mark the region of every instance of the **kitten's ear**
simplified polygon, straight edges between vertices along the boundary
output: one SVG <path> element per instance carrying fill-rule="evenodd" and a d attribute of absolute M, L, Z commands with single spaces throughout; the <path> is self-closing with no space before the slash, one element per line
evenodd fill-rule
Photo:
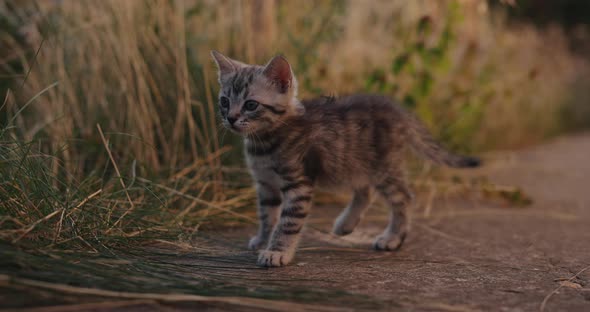
<path fill-rule="evenodd" d="M 219 81 L 222 77 L 235 71 L 240 67 L 244 65 L 237 61 L 231 59 L 225 56 L 216 50 L 211 50 L 211 54 L 218 68 Z"/>
<path fill-rule="evenodd" d="M 266 77 L 276 85 L 281 93 L 286 93 L 293 84 L 293 75 L 291 69 L 291 67 L 286 59 L 281 55 L 277 55 L 266 65 L 263 72 Z"/>

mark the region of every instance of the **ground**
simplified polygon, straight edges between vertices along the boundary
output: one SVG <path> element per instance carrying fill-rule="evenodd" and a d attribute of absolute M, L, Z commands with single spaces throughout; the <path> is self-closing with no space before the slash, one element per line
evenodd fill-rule
<path fill-rule="evenodd" d="M 558 139 L 545 145 L 520 151 L 495 153 L 485 156 L 487 166 L 461 175 L 486 175 L 494 184 L 520 186 L 535 201 L 528 207 L 512 207 L 505 204 L 468 199 L 457 199 L 434 202 L 428 217 L 418 207 L 413 212 L 412 230 L 402 249 L 397 252 L 377 252 L 370 250 L 371 240 L 384 228 L 386 216 L 382 208 L 372 209 L 353 234 L 340 239 L 328 233 L 340 207 L 316 207 L 301 247 L 292 265 L 283 268 L 267 269 L 255 267 L 256 254 L 246 249 L 248 237 L 256 231 L 254 225 L 221 233 L 208 233 L 188 247 L 161 245 L 148 247 L 149 254 L 140 256 L 122 252 L 130 263 L 159 263 L 150 280 L 171 283 L 170 292 L 190 293 L 190 287 L 176 290 L 171 276 L 187 285 L 194 285 L 194 293 L 208 297 L 157 297 L 156 290 L 142 298 L 137 292 L 147 290 L 133 283 L 118 292 L 98 293 L 91 288 L 108 288 L 108 283 L 102 282 L 77 288 L 67 288 L 67 277 L 61 285 L 36 283 L 33 279 L 12 280 L 7 273 L 0 281 L 0 292 L 3 284 L 18 284 L 23 287 L 0 296 L 0 304 L 14 307 L 15 297 L 42 291 L 49 299 L 57 293 L 88 298 L 83 305 L 73 304 L 69 310 L 191 310 L 199 307 L 214 310 L 370 310 L 445 311 L 590 311 L 590 134 Z M 55 310 L 64 310 L 76 300 L 61 299 L 51 304 L 60 304 Z"/>

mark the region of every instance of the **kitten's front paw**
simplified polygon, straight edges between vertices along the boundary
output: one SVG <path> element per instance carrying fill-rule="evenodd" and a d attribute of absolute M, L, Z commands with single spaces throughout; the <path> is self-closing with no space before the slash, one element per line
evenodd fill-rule
<path fill-rule="evenodd" d="M 263 244 L 264 246 L 266 244 L 266 240 L 262 238 L 258 235 L 256 235 L 251 238 L 248 244 L 248 248 L 251 250 L 257 250 L 263 248 Z"/>
<path fill-rule="evenodd" d="M 259 253 L 257 264 L 263 267 L 278 267 L 283 266 L 289 263 L 292 259 L 293 255 L 285 252 L 275 251 L 264 250 Z"/>
<path fill-rule="evenodd" d="M 400 249 L 406 237 L 406 231 L 398 234 L 391 234 L 389 233 L 378 236 L 373 245 L 374 249 L 378 250 L 391 251 L 396 251 Z"/>

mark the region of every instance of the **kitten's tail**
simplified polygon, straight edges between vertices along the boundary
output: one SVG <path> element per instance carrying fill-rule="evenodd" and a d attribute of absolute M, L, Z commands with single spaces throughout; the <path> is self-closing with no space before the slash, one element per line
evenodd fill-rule
<path fill-rule="evenodd" d="M 429 159 L 438 164 L 446 165 L 451 167 L 464 168 L 478 167 L 481 163 L 480 159 L 474 157 L 458 155 L 454 154 L 447 150 L 436 141 L 430 132 L 418 119 L 413 116 L 409 116 L 408 120 L 409 124 L 409 130 L 410 144 L 417 153 Z"/>

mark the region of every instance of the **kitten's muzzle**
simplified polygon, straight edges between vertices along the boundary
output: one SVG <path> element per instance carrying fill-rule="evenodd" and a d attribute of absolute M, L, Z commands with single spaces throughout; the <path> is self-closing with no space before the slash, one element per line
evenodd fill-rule
<path fill-rule="evenodd" d="M 238 118 L 230 117 L 228 117 L 226 118 L 228 122 L 231 125 L 229 126 L 233 126 L 235 122 L 236 122 Z"/>

